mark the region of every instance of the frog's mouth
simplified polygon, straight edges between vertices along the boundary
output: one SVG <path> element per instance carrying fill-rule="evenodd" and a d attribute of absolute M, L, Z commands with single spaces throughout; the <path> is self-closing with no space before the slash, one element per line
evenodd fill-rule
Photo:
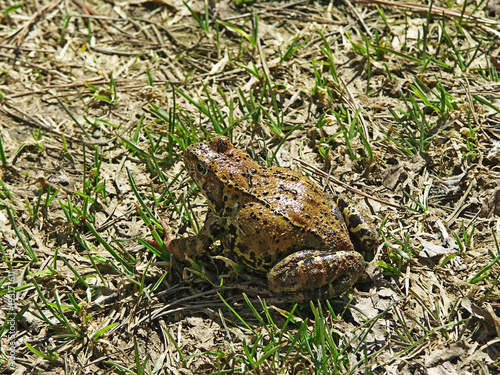
<path fill-rule="evenodd" d="M 184 158 L 185 166 L 188 172 L 192 177 L 195 172 L 194 166 L 195 168 L 197 158 L 196 157 L 192 152 L 188 146 L 184 152 Z"/>
<path fill-rule="evenodd" d="M 223 188 L 220 183 L 217 177 L 213 172 L 209 172 L 204 180 L 203 184 L 201 188 L 204 194 L 207 198 L 212 207 L 216 212 L 220 211 L 224 209 L 223 192 Z"/>

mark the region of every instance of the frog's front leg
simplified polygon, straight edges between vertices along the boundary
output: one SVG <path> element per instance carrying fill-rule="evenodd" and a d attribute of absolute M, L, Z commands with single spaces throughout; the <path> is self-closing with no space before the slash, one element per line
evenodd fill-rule
<path fill-rule="evenodd" d="M 297 295 L 296 302 L 321 299 L 330 298 L 341 294 L 353 285 L 364 271 L 364 259 L 360 253 L 352 251 L 345 251 L 333 252 L 309 250 L 305 250 L 291 254 L 279 262 L 269 271 L 268 276 L 269 288 L 276 293 L 289 293 Z"/>
<path fill-rule="evenodd" d="M 216 239 L 223 227 L 220 218 L 210 211 L 203 226 L 196 236 L 186 237 L 175 239 L 171 239 L 170 235 L 166 236 L 166 240 L 165 242 L 167 247 L 173 256 L 178 260 L 184 262 L 198 258 L 205 252 L 207 251 L 209 247 Z"/>

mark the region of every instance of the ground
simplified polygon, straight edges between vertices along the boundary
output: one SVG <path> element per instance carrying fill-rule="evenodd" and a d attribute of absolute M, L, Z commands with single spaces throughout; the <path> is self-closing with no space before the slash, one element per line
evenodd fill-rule
<path fill-rule="evenodd" d="M 54 1 L 18 2 L 0 0 L 0 242 L 2 253 L 0 373 L 86 374 L 95 373 L 171 374 L 214 373 L 299 374 L 311 373 L 492 374 L 500 372 L 499 236 L 500 230 L 500 31 L 500 3 L 493 1 L 406 3 L 377 0 L 269 2 L 223 1 Z M 363 278 L 342 297 L 308 304 L 284 304 L 241 293 L 240 283 L 252 284 L 254 277 L 217 254 L 217 242 L 200 262 L 185 265 L 169 257 L 168 252 L 148 247 L 144 240 L 163 237 L 159 219 L 164 219 L 177 237 L 198 232 L 208 206 L 184 169 L 182 151 L 187 145 L 223 133 L 262 166 L 281 165 L 309 174 L 325 190 L 348 196 L 372 218 L 382 241 Z"/>

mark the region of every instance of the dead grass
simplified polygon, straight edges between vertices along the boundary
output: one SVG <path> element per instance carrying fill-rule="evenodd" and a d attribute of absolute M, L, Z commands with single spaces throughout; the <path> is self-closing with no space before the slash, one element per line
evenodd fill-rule
<path fill-rule="evenodd" d="M 491 374 L 499 372 L 500 335 L 499 268 L 500 188 L 499 6 L 497 2 L 435 2 L 433 6 L 383 1 L 333 2 L 234 2 L 168 1 L 90 2 L 54 0 L 31 3 L 0 2 L 0 92 L 1 181 L 0 244 L 3 248 L 0 373 L 149 373 L 376 373 Z M 238 289 L 231 289 L 237 279 L 218 258 L 186 268 L 163 254 L 152 255 L 136 239 L 149 237 L 158 217 L 164 217 L 179 235 L 198 230 L 206 207 L 183 170 L 182 147 L 217 133 L 225 133 L 263 165 L 277 163 L 310 172 L 325 186 L 330 175 L 332 189 L 340 194 L 353 187 L 374 199 L 365 200 L 353 193 L 353 199 L 371 212 L 385 241 L 367 271 L 368 276 L 349 293 L 337 300 L 295 307 L 244 299 Z"/>

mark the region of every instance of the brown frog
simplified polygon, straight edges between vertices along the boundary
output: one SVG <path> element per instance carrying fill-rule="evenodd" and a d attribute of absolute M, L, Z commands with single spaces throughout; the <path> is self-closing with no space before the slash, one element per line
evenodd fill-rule
<path fill-rule="evenodd" d="M 373 232 L 353 207 L 340 200 L 330 201 L 309 178 L 287 168 L 263 168 L 253 161 L 248 154 L 234 147 L 226 136 L 216 136 L 208 142 L 199 142 L 188 147 L 184 154 L 186 168 L 196 184 L 208 199 L 209 209 L 204 225 L 196 236 L 171 240 L 167 238 L 167 246 L 175 258 L 182 261 L 196 258 L 203 254 L 216 239 L 220 239 L 228 257 L 239 262 L 252 269 L 267 274 L 268 286 L 271 291 L 279 295 L 287 294 L 290 300 L 297 302 L 329 298 L 341 294 L 353 285 L 364 271 L 364 257 L 354 249 L 353 241 L 361 245 L 364 250 L 373 250 L 377 241 Z"/>

